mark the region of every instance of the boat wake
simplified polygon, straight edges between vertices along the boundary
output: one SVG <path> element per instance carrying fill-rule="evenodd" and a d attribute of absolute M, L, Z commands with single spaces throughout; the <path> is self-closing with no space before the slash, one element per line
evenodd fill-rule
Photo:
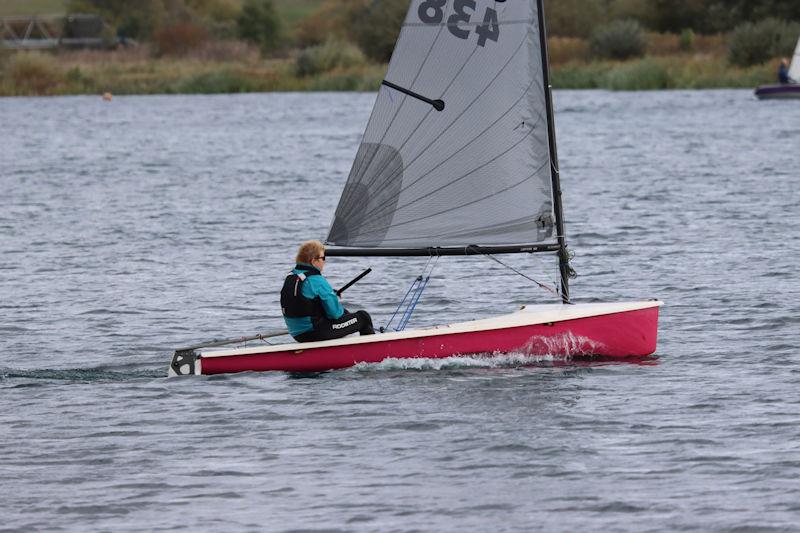
<path fill-rule="evenodd" d="M 522 350 L 510 353 L 490 353 L 452 356 L 443 358 L 388 358 L 379 363 L 361 363 L 354 366 L 352 371 L 421 370 L 445 370 L 475 368 L 511 368 L 541 365 L 549 366 L 571 364 L 577 360 L 582 362 L 591 361 L 593 356 L 602 345 L 588 338 L 567 333 L 561 336 L 536 336 L 531 338 Z"/>
<path fill-rule="evenodd" d="M 558 356 L 535 356 L 522 353 L 513 353 L 509 354 L 478 354 L 466 356 L 454 356 L 443 358 L 388 358 L 379 363 L 359 363 L 350 369 L 355 372 L 398 370 L 447 370 L 477 368 L 511 368 L 555 363 L 560 361 L 566 362 L 565 358 Z"/>
<path fill-rule="evenodd" d="M 33 370 L 23 369 L 0 368 L 0 381 L 13 380 L 53 381 L 82 383 L 91 382 L 114 382 L 153 378 L 164 378 L 164 373 L 162 369 L 151 369 L 133 368 L 129 370 L 116 368 L 112 369 L 105 367 L 91 368 L 51 369 L 37 369 Z"/>
<path fill-rule="evenodd" d="M 567 358 L 591 356 L 601 352 L 605 345 L 586 337 L 574 335 L 570 331 L 561 335 L 555 336 L 532 336 L 522 351 L 527 354 L 534 355 L 548 355 L 565 357 Z"/>

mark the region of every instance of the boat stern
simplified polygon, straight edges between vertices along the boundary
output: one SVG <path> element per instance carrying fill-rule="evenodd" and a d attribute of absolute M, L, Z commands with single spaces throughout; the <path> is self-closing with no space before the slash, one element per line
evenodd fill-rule
<path fill-rule="evenodd" d="M 800 84 L 786 84 L 784 85 L 771 85 L 758 87 L 755 91 L 755 96 L 761 100 L 786 99 L 800 99 Z"/>
<path fill-rule="evenodd" d="M 192 349 L 175 350 L 168 371 L 168 377 L 175 377 L 191 375 L 202 375 L 202 367 L 200 355 Z"/>

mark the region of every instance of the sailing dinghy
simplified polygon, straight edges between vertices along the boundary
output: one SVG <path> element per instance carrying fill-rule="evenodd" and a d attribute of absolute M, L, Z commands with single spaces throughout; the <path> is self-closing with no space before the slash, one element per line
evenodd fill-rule
<path fill-rule="evenodd" d="M 393 359 L 444 358 L 460 355 L 522 354 L 527 356 L 638 358 L 655 353 L 660 301 L 572 304 L 568 284 L 572 273 L 565 235 L 542 0 L 413 0 L 327 237 L 327 256 L 419 256 L 428 257 L 509 254 L 549 254 L 557 256 L 560 274 L 559 303 L 526 306 L 516 312 L 492 318 L 442 326 L 311 343 L 271 345 L 209 351 L 202 345 L 176 351 L 169 369 L 170 376 L 260 371 L 316 372 Z M 420 283 L 405 316 L 419 299 Z"/>
<path fill-rule="evenodd" d="M 786 84 L 770 85 L 758 87 L 755 92 L 756 96 L 761 100 L 768 99 L 800 99 L 800 39 L 799 37 L 793 58 L 789 69 L 788 76 L 794 83 Z"/>

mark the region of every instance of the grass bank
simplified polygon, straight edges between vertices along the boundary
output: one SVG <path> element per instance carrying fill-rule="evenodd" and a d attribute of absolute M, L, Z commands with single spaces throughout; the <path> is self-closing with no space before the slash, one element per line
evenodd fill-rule
<path fill-rule="evenodd" d="M 692 36 L 690 43 L 682 40 L 679 35 L 648 33 L 646 37 L 647 44 L 645 57 L 624 61 L 592 60 L 588 42 L 582 39 L 555 37 L 549 38 L 549 49 L 552 67 L 552 81 L 555 88 L 572 89 L 647 90 L 680 89 L 749 88 L 775 81 L 779 59 L 755 67 L 743 68 L 732 66 L 728 61 L 728 39 L 725 35 Z"/>
<path fill-rule="evenodd" d="M 4 61 L 0 77 L 0 96 L 72 95 L 81 94 L 199 94 L 284 91 L 376 91 L 386 71 L 386 65 L 369 63 L 364 60 L 327 61 L 325 68 L 299 69 L 297 58 L 262 60 L 257 51 L 239 43 L 213 43 L 189 57 L 169 57 L 155 58 L 144 48 L 111 52 L 88 51 L 59 53 L 23 52 L 8 54 Z M 773 81 L 775 66 L 770 64 L 744 69 L 731 67 L 713 57 L 691 56 L 651 56 L 627 62 L 586 62 L 573 60 L 553 66 L 552 77 L 554 87 L 560 89 L 654 90 L 668 89 L 750 88 Z"/>
<path fill-rule="evenodd" d="M 759 85 L 773 82 L 776 70 L 775 65 L 768 64 L 749 68 L 732 67 L 718 60 L 708 57 L 646 57 L 641 59 L 624 62 L 572 62 L 552 68 L 553 87 L 565 89 L 602 89 L 627 91 L 677 89 L 753 88 Z"/>
<path fill-rule="evenodd" d="M 287 91 L 376 91 L 386 70 L 386 65 L 370 63 L 356 45 L 332 34 L 323 44 L 316 44 L 318 39 L 309 40 L 307 48 L 300 50 L 302 39 L 295 38 L 275 54 L 282 54 L 283 58 L 263 59 L 256 48 L 239 40 L 199 39 L 188 48 L 159 46 L 159 39 L 134 49 L 107 51 L 13 53 L 0 48 L 0 96 L 14 96 L 111 93 L 118 94 L 173 94 Z M 552 82 L 555 88 L 566 89 L 650 90 L 673 89 L 750 88 L 775 81 L 777 60 L 749 68 L 733 67 L 729 62 L 730 35 L 696 35 L 690 32 L 680 35 L 648 32 L 644 34 L 643 47 L 637 54 L 645 56 L 625 61 L 598 60 L 597 57 L 616 57 L 597 53 L 589 39 L 551 36 L 548 45 L 552 68 Z M 322 4 L 323 0 L 273 0 L 290 28 L 298 29 L 297 22 L 306 18 Z M 0 10 L 47 9 L 65 9 L 66 0 L 0 0 Z M 238 4 L 244 0 L 228 0 Z"/>
<path fill-rule="evenodd" d="M 345 66 L 336 66 L 326 71 L 304 76 L 297 75 L 294 59 L 261 60 L 256 51 L 235 42 L 222 51 L 216 42 L 216 48 L 210 48 L 191 57 L 177 58 L 154 58 L 144 49 L 109 52 L 89 51 L 52 54 L 37 52 L 12 53 L 6 60 L 0 78 L 0 96 L 44 96 L 112 93 L 120 95 L 141 94 L 204 94 L 285 91 L 372 91 L 378 87 L 385 72 L 385 66 L 363 63 Z"/>

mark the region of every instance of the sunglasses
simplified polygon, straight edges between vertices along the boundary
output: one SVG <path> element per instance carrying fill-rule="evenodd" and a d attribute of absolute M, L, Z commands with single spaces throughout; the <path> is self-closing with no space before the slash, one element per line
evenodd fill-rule
<path fill-rule="evenodd" d="M 316 257 L 317 260 L 325 261 L 325 256 L 320 256 L 322 257 Z"/>

